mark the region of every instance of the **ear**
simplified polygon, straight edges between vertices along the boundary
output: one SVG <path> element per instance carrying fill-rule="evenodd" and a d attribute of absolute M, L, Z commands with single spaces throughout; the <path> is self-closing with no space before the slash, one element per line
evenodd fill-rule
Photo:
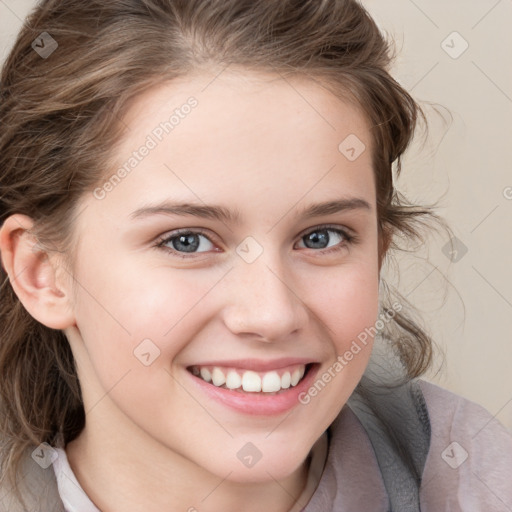
<path fill-rule="evenodd" d="M 75 324 L 74 314 L 72 309 L 70 279 L 67 285 L 58 282 L 57 276 L 65 273 L 58 262 L 56 254 L 45 251 L 39 244 L 35 236 L 31 233 L 34 223 L 30 217 L 16 213 L 6 219 L 0 229 L 0 249 L 2 265 L 9 277 L 10 282 L 17 296 L 30 315 L 42 324 L 52 329 L 62 329 Z"/>

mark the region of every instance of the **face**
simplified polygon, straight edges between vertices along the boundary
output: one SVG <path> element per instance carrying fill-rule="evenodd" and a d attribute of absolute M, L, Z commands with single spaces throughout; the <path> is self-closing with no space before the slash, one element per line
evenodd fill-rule
<path fill-rule="evenodd" d="M 111 429 L 142 452 L 156 447 L 212 474 L 244 482 L 282 478 L 298 469 L 316 440 L 336 417 L 362 376 L 371 352 L 371 337 L 363 345 L 357 337 L 376 322 L 378 311 L 378 235 L 369 129 L 361 113 L 312 81 L 225 72 L 205 88 L 212 77 L 200 76 L 157 86 L 136 99 L 125 117 L 126 135 L 116 151 L 117 165 L 95 192 L 84 196 L 76 226 L 77 250 L 74 273 L 76 292 L 73 312 L 85 347 L 78 364 L 89 428 Z"/>

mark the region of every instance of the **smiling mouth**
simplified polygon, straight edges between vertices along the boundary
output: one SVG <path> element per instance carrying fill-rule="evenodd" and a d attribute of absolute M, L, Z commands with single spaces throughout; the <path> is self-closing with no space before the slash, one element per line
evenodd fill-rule
<path fill-rule="evenodd" d="M 230 390 L 240 393 L 255 393 L 273 395 L 278 394 L 296 386 L 301 382 L 308 373 L 314 363 L 297 364 L 275 370 L 263 372 L 259 372 L 234 368 L 214 366 L 193 366 L 187 367 L 187 371 L 206 382 L 216 387 Z"/>

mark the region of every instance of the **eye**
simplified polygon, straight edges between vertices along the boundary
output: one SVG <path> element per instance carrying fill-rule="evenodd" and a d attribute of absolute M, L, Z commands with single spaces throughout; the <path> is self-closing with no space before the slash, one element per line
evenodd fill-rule
<path fill-rule="evenodd" d="M 192 254 L 203 253 L 216 249 L 215 246 L 208 236 L 201 231 L 196 231 L 189 229 L 182 229 L 174 232 L 158 240 L 155 246 L 165 251 L 182 258 L 193 257 Z M 356 242 L 356 237 L 345 230 L 330 226 L 319 226 L 301 236 L 301 241 L 305 241 L 304 244 L 307 249 L 317 249 L 316 252 L 327 253 L 335 252 L 344 248 L 348 245 Z M 334 245 L 329 246 L 333 241 Z"/>
<path fill-rule="evenodd" d="M 185 230 L 181 230 L 162 239 L 157 242 L 156 246 L 186 259 L 187 256 L 183 253 L 188 253 L 207 252 L 215 246 L 205 234 L 199 231 Z"/>
<path fill-rule="evenodd" d="M 314 249 L 320 249 L 320 252 L 326 252 L 328 253 L 340 250 L 355 241 L 355 236 L 348 233 L 344 230 L 328 226 L 318 226 L 301 237 L 301 241 L 304 241 L 305 248 Z M 334 242 L 334 245 L 329 246 L 330 242 Z"/>

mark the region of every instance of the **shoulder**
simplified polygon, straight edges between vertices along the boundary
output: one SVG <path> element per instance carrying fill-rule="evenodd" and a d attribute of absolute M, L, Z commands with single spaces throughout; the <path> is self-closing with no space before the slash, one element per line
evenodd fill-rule
<path fill-rule="evenodd" d="M 52 450 L 48 445 L 48 449 L 44 447 L 31 448 L 26 451 L 23 458 L 18 479 L 18 484 L 21 495 L 25 503 L 25 508 L 19 501 L 11 485 L 6 482 L 0 484 L 0 511 L 19 512 L 47 512 L 50 510 L 53 512 L 64 512 L 64 506 L 59 496 L 56 478 L 50 458 Z M 41 464 L 36 461 L 36 455 L 40 455 Z"/>
<path fill-rule="evenodd" d="M 431 430 L 431 443 L 422 481 L 422 500 L 427 511 L 441 510 L 471 510 L 506 511 L 512 510 L 512 434 L 485 408 L 465 398 L 431 383 L 421 380 L 419 384 L 423 394 L 429 415 Z"/>
<path fill-rule="evenodd" d="M 472 455 L 484 456 L 494 447 L 499 446 L 502 454 L 501 460 L 512 465 L 512 433 L 507 430 L 499 420 L 486 409 L 480 405 L 441 387 L 423 380 L 418 380 L 419 384 L 426 402 L 431 424 L 433 441 L 450 437 L 465 441 L 468 447 L 486 448 L 485 453 L 476 452 Z"/>

